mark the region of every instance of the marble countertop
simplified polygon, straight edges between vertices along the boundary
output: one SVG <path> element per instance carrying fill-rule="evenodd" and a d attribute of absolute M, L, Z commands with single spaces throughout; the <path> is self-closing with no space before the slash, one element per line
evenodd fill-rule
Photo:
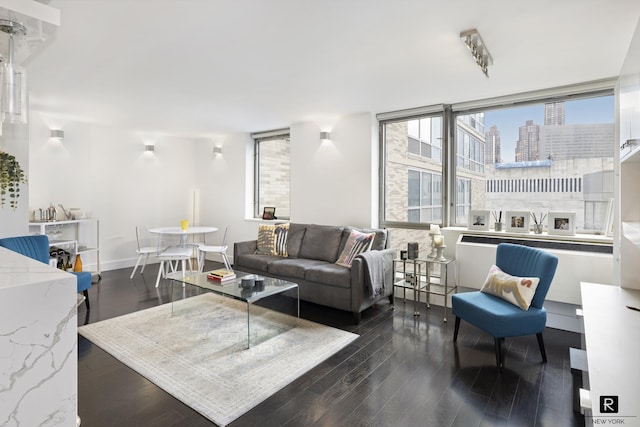
<path fill-rule="evenodd" d="M 0 247 L 0 289 L 17 287 L 59 279 L 66 277 L 73 277 L 73 275 L 22 255 L 2 247 Z"/>

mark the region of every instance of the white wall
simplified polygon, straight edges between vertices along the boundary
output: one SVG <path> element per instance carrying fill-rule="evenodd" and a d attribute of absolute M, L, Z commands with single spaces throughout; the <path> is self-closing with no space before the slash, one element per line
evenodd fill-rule
<path fill-rule="evenodd" d="M 221 241 L 223 228 L 230 225 L 229 243 L 232 248 L 234 242 L 255 239 L 260 220 L 253 219 L 253 142 L 248 133 L 189 139 L 137 133 L 121 129 L 117 126 L 103 127 L 56 118 L 40 111 L 32 111 L 29 124 L 30 138 L 29 148 L 30 180 L 29 206 L 31 210 L 48 207 L 50 203 L 79 208 L 100 221 L 101 270 L 133 266 L 135 259 L 135 225 L 160 226 L 178 225 L 180 219 L 187 218 L 192 222 L 220 227 L 220 232 L 207 237 L 208 242 L 215 243 Z M 298 123 L 291 126 L 291 191 L 292 221 L 341 225 L 370 226 L 377 224 L 377 124 L 371 113 L 360 113 L 337 120 L 331 129 L 332 141 L 322 143 L 319 138 L 320 128 L 316 123 Z M 49 138 L 51 128 L 65 130 L 65 139 L 60 142 Z M 155 154 L 144 153 L 144 142 L 155 142 Z M 222 155 L 213 155 L 213 146 L 222 147 Z M 91 260 L 82 261 L 92 268 Z"/>
<path fill-rule="evenodd" d="M 191 218 L 193 190 L 198 188 L 197 175 L 193 166 L 196 155 L 195 143 L 191 140 L 145 135 L 119 129 L 103 127 L 69 121 L 62 122 L 37 111 L 32 111 L 30 118 L 30 150 L 29 205 L 31 209 L 47 207 L 51 202 L 69 207 L 77 207 L 100 221 L 101 269 L 106 270 L 132 265 L 135 259 L 135 225 L 157 226 L 178 225 L 181 218 Z M 49 138 L 49 128 L 64 129 L 65 139 L 61 142 Z M 144 152 L 144 144 L 147 140 L 155 142 L 156 148 L 153 154 Z"/>
<path fill-rule="evenodd" d="M 376 121 L 371 113 L 360 113 L 341 118 L 334 125 L 332 129 L 321 129 L 316 123 L 299 123 L 291 126 L 291 217 L 293 222 L 339 225 L 370 226 L 377 225 L 377 169 L 377 132 Z M 320 142 L 320 130 L 331 130 L 331 141 Z"/>

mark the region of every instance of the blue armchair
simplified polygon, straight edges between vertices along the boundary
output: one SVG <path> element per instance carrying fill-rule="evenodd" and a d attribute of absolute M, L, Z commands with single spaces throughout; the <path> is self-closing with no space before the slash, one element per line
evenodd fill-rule
<path fill-rule="evenodd" d="M 529 335 L 536 335 L 543 362 L 547 362 L 542 333 L 546 325 L 546 311 L 543 304 L 556 270 L 558 259 L 554 254 L 538 249 L 516 244 L 502 243 L 497 246 L 496 264 L 501 270 L 513 276 L 541 278 L 538 285 L 528 310 L 524 310 L 498 297 L 478 291 L 456 294 L 452 296 L 452 312 L 456 316 L 453 342 L 457 341 L 461 318 L 493 336 L 495 348 L 497 367 L 501 370 L 504 363 L 504 356 L 502 350 L 502 343 L 506 337 Z"/>
<path fill-rule="evenodd" d="M 49 265 L 49 241 L 47 235 L 30 235 L 28 236 L 20 236 L 0 239 L 0 246 L 21 254 Z M 85 297 L 85 304 L 88 311 L 90 307 L 88 294 L 88 290 L 91 286 L 91 272 L 71 272 L 77 277 L 77 293 L 82 292 Z"/>

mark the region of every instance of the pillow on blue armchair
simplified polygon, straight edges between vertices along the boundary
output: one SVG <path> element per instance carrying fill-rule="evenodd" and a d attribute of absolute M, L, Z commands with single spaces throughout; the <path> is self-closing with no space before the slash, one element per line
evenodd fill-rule
<path fill-rule="evenodd" d="M 520 277 L 509 275 L 494 264 L 490 269 L 485 282 L 480 291 L 500 298 L 524 310 L 528 310 L 540 280 L 539 278 L 531 277 Z"/>

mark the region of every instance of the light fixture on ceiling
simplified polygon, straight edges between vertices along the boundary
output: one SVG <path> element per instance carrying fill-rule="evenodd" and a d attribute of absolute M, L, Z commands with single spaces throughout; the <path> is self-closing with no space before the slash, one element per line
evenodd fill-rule
<path fill-rule="evenodd" d="M 0 19 L 0 30 L 8 35 L 8 51 L 7 58 L 2 58 L 2 91 L 1 95 L 2 115 L 3 120 L 12 123 L 27 123 L 26 100 L 26 74 L 24 68 L 15 64 L 15 43 L 14 36 L 22 36 L 26 35 L 26 27 L 20 23 L 13 21 L 4 19 Z"/>
<path fill-rule="evenodd" d="M 145 144 L 145 151 L 148 152 L 154 152 L 155 150 L 155 145 L 153 144 Z"/>
<path fill-rule="evenodd" d="M 64 131 L 59 129 L 51 129 L 50 132 L 50 137 L 62 141 L 64 138 Z"/>
<path fill-rule="evenodd" d="M 222 147 L 213 147 L 213 154 L 216 155 L 222 155 Z"/>
<path fill-rule="evenodd" d="M 331 141 L 331 136 L 330 132 L 326 132 L 326 131 L 320 133 L 320 137 L 321 141 L 325 142 L 326 141 Z"/>
<path fill-rule="evenodd" d="M 493 60 L 484 42 L 479 33 L 476 29 L 470 29 L 460 33 L 460 36 L 469 50 L 476 63 L 481 69 L 485 76 L 488 78 L 488 66 L 493 65 Z"/>

